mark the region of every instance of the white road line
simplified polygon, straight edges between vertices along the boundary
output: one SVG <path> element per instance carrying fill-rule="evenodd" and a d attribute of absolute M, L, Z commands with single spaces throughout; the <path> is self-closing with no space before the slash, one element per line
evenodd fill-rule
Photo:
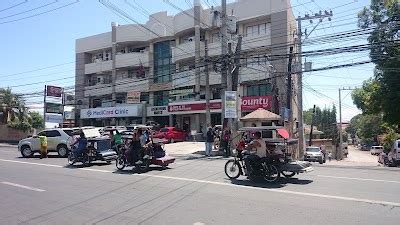
<path fill-rule="evenodd" d="M 367 181 L 379 182 L 390 183 L 396 183 L 400 184 L 400 181 L 385 180 L 375 179 L 360 178 L 350 177 L 335 176 L 321 175 L 317 175 L 315 176 L 327 178 L 342 179 L 354 180 Z"/>
<path fill-rule="evenodd" d="M 270 189 L 258 187 L 248 186 L 242 186 L 234 184 L 214 181 L 196 179 L 179 177 L 168 176 L 147 174 L 131 174 L 135 176 L 151 177 L 156 178 L 167 179 L 192 182 L 209 184 L 223 186 L 238 188 L 250 189 L 269 192 L 298 195 L 301 196 L 306 196 L 322 198 L 348 201 L 384 205 L 389 206 L 400 207 L 400 202 L 394 202 L 374 200 L 369 199 L 357 198 L 331 195 L 312 193 L 286 190 Z M 27 164 L 43 166 L 55 167 L 62 168 L 62 166 L 56 165 L 36 163 L 25 162 L 21 161 L 9 160 L 0 159 L 0 161 Z M 88 171 L 108 173 L 112 173 L 113 171 L 85 168 L 78 168 L 78 170 L 84 170 Z"/>
<path fill-rule="evenodd" d="M 21 188 L 30 190 L 40 192 L 44 192 L 45 190 L 32 187 L 27 186 L 14 183 L 8 182 L 0 182 L 3 184 L 7 185 Z"/>

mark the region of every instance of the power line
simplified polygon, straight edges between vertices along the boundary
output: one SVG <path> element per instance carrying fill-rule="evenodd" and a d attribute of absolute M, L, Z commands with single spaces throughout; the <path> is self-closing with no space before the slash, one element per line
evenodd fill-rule
<path fill-rule="evenodd" d="M 2 19 L 4 19 L 12 17 L 19 15 L 24 14 L 28 12 L 34 11 L 38 9 L 43 8 L 56 3 L 59 1 L 57 0 L 54 1 L 49 3 L 48 3 L 44 5 L 38 6 L 40 7 L 33 8 L 29 10 L 24 11 L 14 14 L 3 17 L 0 17 L 0 21 Z"/>
<path fill-rule="evenodd" d="M 16 4 L 8 7 L 0 10 L 0 12 L 2 12 L 16 7 L 20 5 L 24 4 L 28 2 L 28 0 L 24 0 L 23 2 L 19 3 Z"/>

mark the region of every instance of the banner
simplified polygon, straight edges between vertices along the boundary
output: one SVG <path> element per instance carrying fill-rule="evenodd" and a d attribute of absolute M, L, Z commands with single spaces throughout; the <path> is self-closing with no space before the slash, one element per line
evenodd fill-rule
<path fill-rule="evenodd" d="M 128 92 L 127 93 L 127 101 L 125 101 L 129 104 L 140 103 L 140 95 L 141 95 L 140 91 L 130 91 Z"/>
<path fill-rule="evenodd" d="M 261 108 L 269 110 L 272 108 L 272 101 L 273 97 L 271 96 L 243 96 L 241 100 L 241 110 L 255 110 L 259 108 Z"/>
<path fill-rule="evenodd" d="M 45 118 L 45 122 L 52 123 L 63 123 L 63 115 L 61 114 L 46 114 Z"/>
<path fill-rule="evenodd" d="M 237 106 L 236 101 L 237 103 L 236 91 L 225 91 L 225 118 L 237 118 Z"/>
<path fill-rule="evenodd" d="M 46 94 L 47 96 L 56 97 L 60 97 L 62 96 L 62 92 L 63 92 L 61 87 L 51 86 L 47 86 Z"/>
<path fill-rule="evenodd" d="M 172 113 L 177 112 L 186 112 L 190 113 L 200 111 L 205 111 L 206 107 L 206 105 L 205 101 L 198 101 L 196 102 L 186 102 L 174 103 L 170 103 L 168 107 L 168 112 Z M 220 100 L 211 100 L 209 106 L 210 110 L 216 110 L 221 109 L 222 104 Z"/>
<path fill-rule="evenodd" d="M 52 113 L 61 114 L 63 110 L 63 108 L 62 104 L 56 103 L 45 103 L 46 113 Z"/>
<path fill-rule="evenodd" d="M 167 116 L 169 115 L 168 110 L 168 106 L 149 106 L 151 107 L 147 107 L 147 116 Z"/>

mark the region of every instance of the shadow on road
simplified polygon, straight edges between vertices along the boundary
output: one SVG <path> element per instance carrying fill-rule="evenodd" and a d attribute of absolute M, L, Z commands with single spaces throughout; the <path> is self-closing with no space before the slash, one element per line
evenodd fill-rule
<path fill-rule="evenodd" d="M 30 157 L 26 157 L 20 156 L 16 158 L 22 159 L 29 158 L 36 159 L 40 159 L 40 155 L 34 155 Z M 66 160 L 66 157 L 62 157 L 58 155 L 49 155 L 51 154 L 47 155 L 47 158 L 65 158 Z"/>
<path fill-rule="evenodd" d="M 288 184 L 306 185 L 311 183 L 314 181 L 310 180 L 301 180 L 297 178 L 281 178 L 278 182 L 274 183 L 269 183 L 260 178 L 261 179 L 247 180 L 231 180 L 231 183 L 234 184 L 244 186 L 256 187 L 261 188 L 280 188 L 284 187 Z"/>
<path fill-rule="evenodd" d="M 138 172 L 132 167 L 127 167 L 122 170 L 119 170 L 117 169 L 111 173 L 118 174 L 122 174 L 129 175 L 137 173 L 140 173 Z M 163 171 L 171 169 L 172 168 L 166 167 L 165 169 L 161 167 L 155 166 L 154 167 L 150 166 L 148 171 L 146 172 L 145 173 L 153 171 Z"/>
<path fill-rule="evenodd" d="M 104 162 L 92 162 L 88 165 L 85 165 L 79 162 L 77 164 L 71 165 L 68 164 L 64 166 L 64 168 L 73 169 L 85 168 L 93 166 L 106 166 L 111 164 Z"/>

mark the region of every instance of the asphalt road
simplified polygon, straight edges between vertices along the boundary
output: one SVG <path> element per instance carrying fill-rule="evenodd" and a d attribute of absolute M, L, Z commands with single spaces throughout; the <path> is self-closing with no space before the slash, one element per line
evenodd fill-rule
<path fill-rule="evenodd" d="M 46 159 L 31 158 L 27 159 L 21 158 L 15 147 L 2 146 L 0 152 L 0 224 L 186 224 L 333 224 L 400 224 L 400 168 L 362 167 L 343 167 L 315 164 L 315 169 L 312 173 L 298 175 L 291 179 L 282 179 L 280 183 L 273 185 L 251 182 L 243 178 L 232 182 L 224 176 L 223 167 L 226 160 L 218 157 L 208 158 L 197 156 L 180 156 L 170 169 L 162 170 L 156 167 L 144 174 L 135 174 L 128 170 L 124 172 L 117 172 L 114 164 L 108 165 L 100 163 L 90 167 L 68 167 L 66 159 L 54 157 Z"/>

